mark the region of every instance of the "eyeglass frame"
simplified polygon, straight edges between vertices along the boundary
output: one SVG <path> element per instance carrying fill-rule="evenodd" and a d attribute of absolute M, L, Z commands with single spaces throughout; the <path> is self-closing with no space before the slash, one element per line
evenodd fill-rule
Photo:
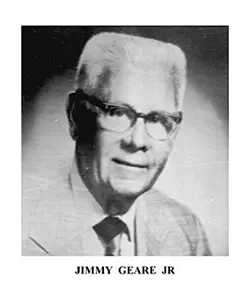
<path fill-rule="evenodd" d="M 152 114 L 154 113 L 164 117 L 170 117 L 175 123 L 177 127 L 182 121 L 183 119 L 183 112 L 179 111 L 175 113 L 168 113 L 162 112 L 152 111 L 146 114 L 144 113 L 137 112 L 134 108 L 129 105 L 127 105 L 111 103 L 104 102 L 99 100 L 94 96 L 86 94 L 82 89 L 77 89 L 77 90 L 69 95 L 70 96 L 74 95 L 75 96 L 81 101 L 83 101 L 100 109 L 105 112 L 109 112 L 112 107 L 115 108 L 125 108 L 130 110 L 134 116 L 131 123 L 129 127 L 123 131 L 118 131 L 110 129 L 105 128 L 106 130 L 118 133 L 123 133 L 127 131 L 133 127 L 136 123 L 138 118 L 142 118 L 144 121 L 144 125 L 148 121 L 148 117 Z M 160 139 L 155 138 L 146 130 L 149 136 L 154 139 L 160 141 L 166 140 L 168 138 Z M 166 125 L 162 123 L 166 130 L 167 131 Z M 87 108 L 91 110 L 91 107 L 87 107 Z"/>

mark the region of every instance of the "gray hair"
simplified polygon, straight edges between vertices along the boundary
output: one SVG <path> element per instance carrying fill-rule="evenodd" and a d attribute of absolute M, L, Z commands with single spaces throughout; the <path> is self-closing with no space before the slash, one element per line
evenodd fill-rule
<path fill-rule="evenodd" d="M 173 85 L 175 93 L 175 102 L 177 109 L 181 109 L 183 101 L 186 84 L 186 59 L 182 50 L 177 46 L 170 43 L 165 43 L 152 39 L 117 33 L 101 33 L 94 36 L 88 41 L 83 50 L 78 63 L 76 75 L 76 88 L 82 89 L 89 94 L 95 94 L 100 97 L 104 97 L 105 91 L 108 91 L 108 84 L 111 77 L 116 75 L 125 64 L 131 64 L 140 68 L 144 68 L 149 72 L 150 68 L 154 69 L 161 68 L 170 79 Z"/>

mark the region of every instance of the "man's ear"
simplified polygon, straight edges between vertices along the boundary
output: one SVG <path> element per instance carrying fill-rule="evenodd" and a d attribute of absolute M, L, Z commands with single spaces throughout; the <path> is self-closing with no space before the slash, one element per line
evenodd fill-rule
<path fill-rule="evenodd" d="M 69 94 L 67 99 L 66 108 L 67 117 L 68 117 L 70 135 L 71 135 L 72 139 L 76 141 L 80 139 L 87 144 L 92 144 L 96 134 L 97 128 L 96 117 L 96 113 L 92 112 L 92 114 L 83 104 L 81 100 L 84 100 L 82 93 L 80 91 L 76 91 Z"/>
<path fill-rule="evenodd" d="M 77 128 L 76 121 L 74 118 L 73 109 L 74 111 L 75 106 L 76 96 L 75 92 L 73 92 L 69 94 L 66 102 L 66 111 L 69 124 L 69 128 L 70 134 L 73 140 L 76 140 L 77 138 Z"/>

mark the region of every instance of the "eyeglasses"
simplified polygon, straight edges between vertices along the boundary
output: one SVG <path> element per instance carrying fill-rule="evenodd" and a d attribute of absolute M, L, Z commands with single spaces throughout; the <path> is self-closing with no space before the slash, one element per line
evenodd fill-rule
<path fill-rule="evenodd" d="M 148 134 L 151 138 L 159 141 L 163 141 L 167 139 L 167 138 L 181 122 L 183 115 L 181 111 L 172 114 L 155 111 L 145 114 L 136 112 L 131 106 L 127 105 L 120 105 L 103 102 L 100 101 L 93 96 L 86 95 L 82 90 L 77 90 L 76 94 L 80 97 L 81 102 L 83 101 L 87 109 L 89 109 L 93 112 L 97 113 L 99 117 L 98 119 L 101 127 L 106 130 L 118 133 L 123 133 L 127 131 L 134 126 L 138 118 L 142 118 L 144 121 L 145 127 Z"/>

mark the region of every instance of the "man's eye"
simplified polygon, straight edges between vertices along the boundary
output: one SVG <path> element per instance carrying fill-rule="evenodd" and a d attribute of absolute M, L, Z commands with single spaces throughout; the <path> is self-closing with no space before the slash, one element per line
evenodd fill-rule
<path fill-rule="evenodd" d="M 108 115 L 111 116 L 121 117 L 125 115 L 126 113 L 126 109 L 117 107 L 110 107 L 108 110 Z"/>
<path fill-rule="evenodd" d="M 152 113 L 154 114 L 150 114 L 148 117 L 148 121 L 152 123 L 165 123 L 166 121 L 164 117 L 158 114 Z"/>
<path fill-rule="evenodd" d="M 153 123 L 156 123 L 161 122 L 161 119 L 159 115 L 153 114 L 155 115 L 151 115 L 149 120 Z"/>
<path fill-rule="evenodd" d="M 153 125 L 154 123 L 157 127 L 159 125 L 163 127 L 164 127 L 167 132 L 171 132 L 173 128 L 174 124 L 174 122 L 170 117 L 162 116 L 163 115 L 152 113 L 154 114 L 149 115 L 148 118 L 148 122 L 152 124 Z"/>

